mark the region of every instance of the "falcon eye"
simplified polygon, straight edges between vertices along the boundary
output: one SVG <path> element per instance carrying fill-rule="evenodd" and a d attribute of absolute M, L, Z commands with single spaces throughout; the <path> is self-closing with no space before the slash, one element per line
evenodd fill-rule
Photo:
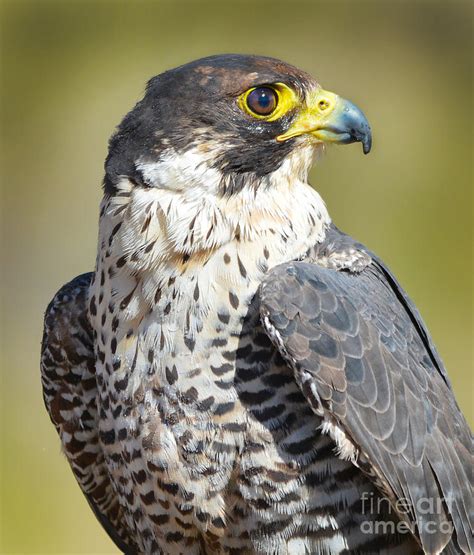
<path fill-rule="evenodd" d="M 270 84 L 253 87 L 240 94 L 237 100 L 237 104 L 240 109 L 248 115 L 256 119 L 269 122 L 275 121 L 282 117 L 291 111 L 296 109 L 301 105 L 301 101 L 296 92 L 287 85 L 279 82 Z"/>
<path fill-rule="evenodd" d="M 259 87 L 252 90 L 248 95 L 246 101 L 248 109 L 255 114 L 262 116 L 268 116 L 276 109 L 278 102 L 278 96 L 274 89 L 267 87 Z"/>

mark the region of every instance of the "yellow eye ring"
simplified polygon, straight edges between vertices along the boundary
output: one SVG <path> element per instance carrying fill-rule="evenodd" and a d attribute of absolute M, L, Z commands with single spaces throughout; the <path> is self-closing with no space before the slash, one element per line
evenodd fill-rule
<path fill-rule="evenodd" d="M 249 115 L 256 119 L 266 121 L 275 121 L 283 116 L 298 105 L 298 98 L 295 92 L 289 87 L 283 83 L 275 83 L 256 86 L 249 89 L 239 96 L 237 100 L 240 109 Z"/>

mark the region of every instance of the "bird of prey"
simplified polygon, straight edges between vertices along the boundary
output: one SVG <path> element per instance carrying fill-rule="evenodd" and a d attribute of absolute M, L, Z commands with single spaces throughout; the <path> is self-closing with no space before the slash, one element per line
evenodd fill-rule
<path fill-rule="evenodd" d="M 470 478 L 470 432 L 454 397 L 447 373 L 418 311 L 384 263 L 365 247 L 334 226 L 323 201 L 306 180 L 313 158 L 326 144 L 361 142 L 365 153 L 371 149 L 371 130 L 364 115 L 353 103 L 323 89 L 311 76 L 281 61 L 259 56 L 221 55 L 197 60 L 150 79 L 144 97 L 125 117 L 110 140 L 100 215 L 96 270 L 73 279 L 58 292 L 46 310 L 41 366 L 45 402 L 75 477 L 99 521 L 124 554 L 201 554 L 472 553 Z"/>

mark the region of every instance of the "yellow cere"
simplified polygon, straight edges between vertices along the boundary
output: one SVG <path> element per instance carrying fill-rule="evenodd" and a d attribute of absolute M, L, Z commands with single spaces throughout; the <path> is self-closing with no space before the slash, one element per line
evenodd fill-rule
<path fill-rule="evenodd" d="M 339 99 L 338 95 L 320 88 L 318 88 L 308 94 L 306 101 L 306 105 L 298 115 L 287 132 L 277 137 L 277 142 L 282 142 L 293 137 L 301 135 L 305 133 L 310 133 L 315 131 L 324 125 L 339 103 Z"/>
<path fill-rule="evenodd" d="M 273 83 L 275 84 L 261 85 L 250 88 L 238 97 L 238 104 L 241 109 L 248 114 L 257 119 L 267 121 L 276 121 L 288 112 L 298 106 L 300 102 L 298 97 L 294 90 L 293 90 L 284 83 Z M 276 93 L 277 99 L 275 108 L 271 113 L 264 115 L 257 114 L 249 108 L 247 101 L 249 95 L 255 90 L 262 87 L 271 89 Z"/>

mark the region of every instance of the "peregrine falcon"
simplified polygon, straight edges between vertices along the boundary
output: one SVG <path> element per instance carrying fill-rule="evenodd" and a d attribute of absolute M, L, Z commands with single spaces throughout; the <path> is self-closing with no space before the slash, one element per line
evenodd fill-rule
<path fill-rule="evenodd" d="M 418 311 L 384 263 L 364 246 L 342 232 L 333 224 L 324 203 L 306 179 L 313 160 L 325 144 L 361 142 L 365 154 L 371 150 L 371 130 L 364 115 L 353 103 L 323 89 L 311 76 L 277 59 L 243 55 L 220 55 L 197 60 L 150 79 L 143 99 L 127 114 L 110 140 L 100 215 L 96 271 L 81 275 L 61 288 L 46 310 L 41 365 L 44 399 L 73 473 L 97 518 L 121 551 L 130 554 L 217 554 L 472 553 L 470 477 L 470 432 L 454 397 L 447 373 Z"/>

